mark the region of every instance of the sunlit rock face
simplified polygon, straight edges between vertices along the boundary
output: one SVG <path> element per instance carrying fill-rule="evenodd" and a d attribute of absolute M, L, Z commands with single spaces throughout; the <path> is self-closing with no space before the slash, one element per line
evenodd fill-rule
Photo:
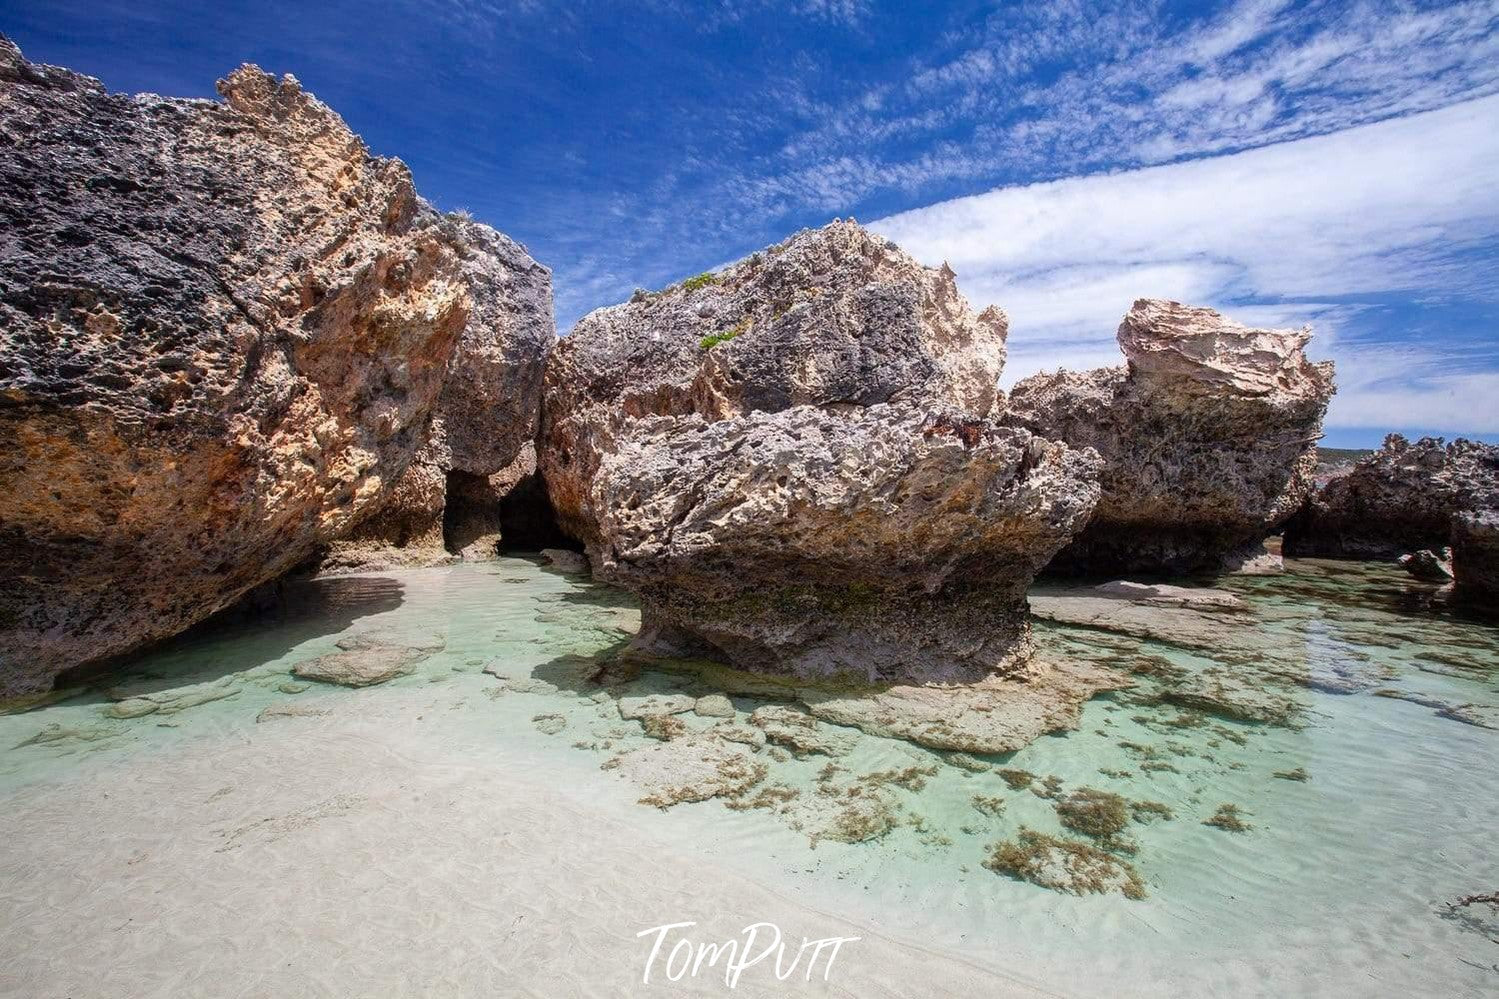
<path fill-rule="evenodd" d="M 1077 448 L 1094 448 L 1104 458 L 1101 499 L 1087 527 L 1050 565 L 1058 573 L 1099 574 L 1179 572 L 1218 567 L 1227 558 L 1255 545 L 1293 513 L 1310 492 L 1322 419 L 1334 389 L 1331 362 L 1311 363 L 1304 353 L 1311 331 L 1252 329 L 1210 310 L 1162 300 L 1138 300 L 1123 320 L 1117 334 L 1127 365 L 1078 373 L 1064 371 L 1033 376 L 1016 384 L 1002 421 Z"/>
<path fill-rule="evenodd" d="M 1438 550 L 1448 544 L 1454 516 L 1461 513 L 1499 509 L 1499 447 L 1459 438 L 1449 444 L 1438 438 L 1423 438 L 1413 443 L 1398 434 L 1391 434 L 1379 450 L 1361 460 L 1345 474 L 1331 480 L 1313 495 L 1286 526 L 1284 549 L 1287 555 L 1390 558 L 1422 549 Z"/>
<path fill-rule="evenodd" d="M 992 308 L 976 315 L 959 294 L 952 271 L 922 267 L 892 243 L 849 221 L 803 232 L 714 276 L 702 275 L 657 293 L 639 293 L 630 302 L 589 313 L 557 347 L 547 362 L 539 459 L 560 522 L 573 535 L 588 541 L 598 520 L 589 506 L 589 486 L 601 455 L 613 449 L 604 438 L 635 417 L 698 414 L 708 421 L 802 405 L 849 408 L 892 402 L 938 403 L 975 415 L 987 414 L 996 399 L 1008 325 L 1003 312 Z"/>
<path fill-rule="evenodd" d="M 484 309 L 472 289 L 469 244 L 436 214 L 423 210 L 403 163 L 373 157 L 339 117 L 287 78 L 243 66 L 218 85 L 224 102 L 110 94 L 93 78 L 27 62 L 8 40 L 0 41 L 0 350 L 0 675 L 6 693 L 44 688 L 60 670 L 109 657 L 180 631 L 308 556 L 374 510 L 423 444 L 444 393 L 455 348 Z"/>
<path fill-rule="evenodd" d="M 322 571 L 358 570 L 437 565 L 460 559 L 482 559 L 496 556 L 501 540 L 501 509 L 514 485 L 534 470 L 534 440 L 538 427 L 541 385 L 546 354 L 555 341 L 550 271 L 530 258 L 525 249 L 496 230 L 456 215 L 440 216 L 423 205 L 423 221 L 442 230 L 455 251 L 470 298 L 468 318 L 450 360 L 424 446 L 388 495 L 345 537 L 320 554 Z"/>
<path fill-rule="evenodd" d="M 912 406 L 880 404 L 844 415 L 809 405 L 710 422 L 695 416 L 641 420 L 602 462 L 591 484 L 590 508 L 599 511 L 599 542 L 589 548 L 600 576 L 640 593 L 645 639 L 658 651 L 718 651 L 743 668 L 865 680 L 976 680 L 992 672 L 1024 671 L 1031 651 L 1024 590 L 1036 573 L 1086 518 L 1097 495 L 1095 458 L 1019 431 L 945 420 Z"/>
<path fill-rule="evenodd" d="M 974 313 L 958 292 L 951 270 L 924 268 L 895 246 L 849 221 L 800 234 L 725 270 L 591 314 L 551 353 L 543 402 L 540 463 L 561 524 L 586 545 L 597 576 L 638 591 L 645 607 L 641 644 L 659 651 L 707 651 L 750 669 L 871 680 L 972 679 L 992 672 L 1023 670 L 1030 649 L 1023 590 L 1034 574 L 1086 518 L 1097 496 L 1095 458 L 1020 430 L 997 428 L 991 420 L 1008 322 L 997 308 Z"/>

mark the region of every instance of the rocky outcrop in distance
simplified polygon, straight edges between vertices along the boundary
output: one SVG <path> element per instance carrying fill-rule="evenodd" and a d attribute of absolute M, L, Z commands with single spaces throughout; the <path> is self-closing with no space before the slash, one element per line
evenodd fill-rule
<path fill-rule="evenodd" d="M 974 313 L 958 293 L 952 271 L 922 267 L 888 241 L 841 221 L 806 232 L 724 270 L 586 316 L 548 358 L 540 440 L 541 466 L 561 524 L 585 544 L 597 577 L 633 589 L 643 601 L 640 646 L 660 652 L 706 651 L 749 669 L 813 677 L 848 676 L 863 681 L 962 680 L 1026 671 L 1030 648 L 1024 589 L 1035 573 L 1086 519 L 1097 497 L 1095 457 L 991 421 L 1008 322 L 997 308 Z"/>
<path fill-rule="evenodd" d="M 1390 434 L 1380 448 L 1319 488 L 1287 524 L 1283 541 L 1285 554 L 1306 557 L 1396 559 L 1424 581 L 1442 583 L 1447 572 L 1440 559 L 1426 557 L 1450 547 L 1454 598 L 1479 608 L 1499 612 L 1499 546 L 1494 533 L 1499 520 L 1499 446 L 1459 438 L 1449 443 L 1431 436 L 1412 442 L 1400 434 Z"/>
<path fill-rule="evenodd" d="M 1422 549 L 1439 550 L 1449 544 L 1453 518 L 1460 513 L 1499 509 L 1499 447 L 1459 438 L 1449 444 L 1439 438 L 1422 438 L 1413 442 L 1396 433 L 1386 437 L 1382 447 L 1315 492 L 1286 526 L 1283 544 L 1285 555 L 1390 559 Z"/>
<path fill-rule="evenodd" d="M 42 690 L 63 670 L 115 656 L 182 630 L 296 564 L 376 512 L 419 451 L 432 449 L 433 414 L 442 418 L 448 454 L 435 467 L 484 473 L 504 466 L 528 437 L 544 338 L 543 277 L 504 236 L 423 208 L 404 164 L 373 156 L 342 120 L 291 79 L 242 66 L 219 84 L 223 102 L 112 94 L 93 78 L 27 62 L 9 39 L 0 38 L 0 437 L 0 693 Z M 413 501 L 430 507 L 433 482 L 412 482 Z"/>
<path fill-rule="evenodd" d="M 1492 509 L 1459 513 L 1454 516 L 1451 533 L 1453 558 L 1452 567 L 1456 596 L 1459 600 L 1492 613 L 1499 613 L 1499 510 Z"/>
<path fill-rule="evenodd" d="M 1141 299 L 1125 315 L 1117 334 L 1127 365 L 1090 371 L 1045 373 L 1022 380 L 1014 388 L 1002 422 L 1079 449 L 1092 447 L 1103 459 L 1100 500 L 1084 531 L 1054 558 L 1047 571 L 1062 574 L 1176 573 L 1219 568 L 1227 560 L 1242 560 L 1298 508 L 1311 489 L 1322 418 L 1334 390 L 1331 362 L 1313 363 L 1304 354 L 1311 330 L 1252 329 L 1210 310 L 1169 301 Z"/>

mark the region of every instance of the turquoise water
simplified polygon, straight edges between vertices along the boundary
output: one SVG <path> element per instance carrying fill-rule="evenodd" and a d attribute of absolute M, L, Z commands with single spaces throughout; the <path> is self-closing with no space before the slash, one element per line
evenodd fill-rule
<path fill-rule="evenodd" d="M 1448 900 L 1499 889 L 1493 835 L 1499 800 L 1499 629 L 1430 608 L 1429 592 L 1388 567 L 1300 561 L 1284 576 L 1223 579 L 1250 609 L 1199 619 L 1209 634 L 1174 632 L 1166 614 L 1155 638 L 1039 621 L 1037 643 L 1053 655 L 1091 660 L 1133 674 L 1138 686 L 1091 700 L 1076 730 L 1050 735 L 1013 754 L 965 759 L 823 723 L 817 733 L 838 755 L 797 756 L 770 746 L 754 754 L 781 797 L 734 809 L 717 799 L 660 809 L 633 803 L 643 792 L 609 762 L 619 753 L 659 744 L 619 714 L 615 699 L 626 694 L 710 694 L 720 689 L 693 673 L 650 669 L 607 693 L 588 681 L 639 624 L 630 596 L 513 558 L 490 564 L 309 581 L 296 592 L 291 614 L 187 636 L 105 683 L 43 708 L 0 718 L 0 793 L 200 740 L 250 737 L 261 713 L 441 689 L 451 706 L 435 721 L 508 766 L 522 765 L 726 865 L 829 909 L 857 914 L 893 934 L 917 936 L 1063 993 L 1481 994 L 1499 989 L 1499 915 L 1491 909 L 1448 910 Z M 994 844 L 1015 839 L 1023 828 L 1087 844 L 1136 869 L 1147 897 L 1058 892 L 984 868 Z M 350 638 L 429 650 L 408 675 L 367 691 L 296 682 L 290 669 Z M 1165 806 L 1169 819 L 1141 812 L 1114 838 L 1101 842 L 1063 828 L 1056 799 L 1083 787 Z M 837 842 L 829 815 L 861 779 L 883 816 L 866 842 Z M 121 697 L 158 701 L 158 710 L 137 718 L 111 718 Z M 1249 827 L 1237 832 L 1204 823 L 1229 804 Z M 735 694 L 737 724 L 763 703 Z M 676 715 L 689 730 L 708 730 L 718 719 Z"/>

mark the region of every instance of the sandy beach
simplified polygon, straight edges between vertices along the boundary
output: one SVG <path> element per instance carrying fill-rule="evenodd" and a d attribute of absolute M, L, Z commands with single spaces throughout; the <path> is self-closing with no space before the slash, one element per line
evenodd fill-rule
<path fill-rule="evenodd" d="M 344 700 L 331 716 L 276 718 L 239 735 L 210 735 L 159 754 L 134 756 L 76 778 L 20 789 L 0 803 L 0 922 L 7 928 L 0 946 L 0 995 L 18 997 L 223 996 L 588 996 L 725 994 L 723 975 L 709 970 L 668 983 L 658 965 L 649 987 L 641 983 L 650 948 L 639 930 L 692 920 L 697 940 L 737 939 L 748 922 L 774 922 L 790 937 L 860 936 L 842 949 L 825 983 L 822 962 L 808 983 L 801 969 L 779 983 L 768 960 L 744 970 L 735 994 L 868 996 L 1053 994 L 982 968 L 936 946 L 888 937 L 879 928 L 810 907 L 681 850 L 561 787 L 524 779 L 514 769 L 477 762 L 442 727 L 443 702 L 420 690 L 369 693 Z"/>

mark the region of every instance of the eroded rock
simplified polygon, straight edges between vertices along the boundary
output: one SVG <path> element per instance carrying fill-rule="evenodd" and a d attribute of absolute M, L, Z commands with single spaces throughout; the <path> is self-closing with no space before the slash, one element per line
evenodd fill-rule
<path fill-rule="evenodd" d="M 1094 494 L 1092 457 L 1028 435 L 975 423 L 966 440 L 952 425 L 911 408 L 879 405 L 842 415 L 811 407 L 710 422 L 694 417 L 641 420 L 616 452 L 603 458 L 592 486 L 603 541 L 593 547 L 598 577 L 636 591 L 642 600 L 642 646 L 665 653 L 713 649 L 741 668 L 814 677 L 844 676 L 867 682 L 886 680 L 975 680 L 994 672 L 1023 671 L 1030 651 L 1025 585 L 1086 517 Z"/>
<path fill-rule="evenodd" d="M 224 102 L 112 94 L 90 77 L 28 63 L 8 40 L 0 38 L 0 130 L 9 137 L 0 165 L 0 211 L 8 221 L 0 251 L 0 487 L 0 692 L 44 689 L 61 670 L 124 653 L 196 623 L 343 535 L 380 505 L 427 439 L 429 424 L 445 395 L 467 404 L 467 388 L 446 390 L 455 347 L 483 324 L 488 304 L 469 255 L 479 236 L 422 208 L 405 165 L 373 156 L 338 116 L 287 78 L 242 66 L 218 85 Z"/>
<path fill-rule="evenodd" d="M 592 509 L 591 484 L 601 458 L 615 450 L 614 438 L 634 417 L 699 415 L 709 420 L 802 406 L 860 407 L 895 401 L 938 403 L 982 416 L 993 405 L 1004 358 L 1007 318 L 997 308 L 974 314 L 958 292 L 951 270 L 924 268 L 890 242 L 849 221 L 805 232 L 714 275 L 701 275 L 659 292 L 589 314 L 558 344 L 547 361 L 540 442 L 541 466 L 560 524 L 583 541 L 598 541 L 598 513 Z"/>
<path fill-rule="evenodd" d="M 545 355 L 555 340 L 550 272 L 510 238 L 461 215 L 440 216 L 424 204 L 418 221 L 442 232 L 455 250 L 472 305 L 443 379 L 442 391 L 430 421 L 425 444 L 391 492 L 346 538 L 331 545 L 321 558 L 322 571 L 373 570 L 394 567 L 441 565 L 458 559 L 479 560 L 496 557 L 502 531 L 501 511 L 511 491 L 535 471 L 534 439 L 537 428 Z"/>
<path fill-rule="evenodd" d="M 896 246 L 848 221 L 795 237 L 729 268 L 588 316 L 554 351 L 547 365 L 540 461 L 560 522 L 586 545 L 596 576 L 636 591 L 643 604 L 639 647 L 662 654 L 706 654 L 758 672 L 874 680 L 973 680 L 995 672 L 1023 672 L 1031 647 L 1023 592 L 1031 577 L 1085 520 L 1097 496 L 1095 457 L 986 420 L 996 398 L 1008 322 L 998 309 L 974 314 L 959 295 L 951 270 L 923 268 Z"/>
<path fill-rule="evenodd" d="M 1286 526 L 1283 545 L 1286 555 L 1391 559 L 1419 549 L 1439 550 L 1449 544 L 1455 515 L 1499 509 L 1499 446 L 1461 439 L 1446 444 L 1441 438 L 1423 438 L 1413 443 L 1397 433 L 1387 436 L 1381 449 L 1358 461 L 1349 471 L 1334 478 L 1316 492 Z"/>
<path fill-rule="evenodd" d="M 1093 447 L 1104 459 L 1101 499 L 1086 529 L 1052 561 L 1052 571 L 1067 573 L 1176 572 L 1210 569 L 1259 542 L 1296 511 L 1311 489 L 1322 418 L 1334 389 L 1330 362 L 1314 364 L 1304 354 L 1311 330 L 1251 329 L 1210 310 L 1165 300 L 1138 300 L 1119 326 L 1118 340 L 1128 365 L 1079 373 L 1063 371 L 1032 376 L 1015 385 L 1003 421 L 1078 448 Z"/>
<path fill-rule="evenodd" d="M 1425 549 L 1403 555 L 1397 561 L 1413 578 L 1427 582 L 1442 583 L 1452 582 L 1452 551 L 1448 547 L 1440 553 Z"/>
<path fill-rule="evenodd" d="M 354 687 L 361 687 L 384 683 L 411 672 L 415 665 L 431 653 L 427 650 L 400 645 L 367 643 L 350 650 L 325 655 L 295 665 L 292 671 L 294 675 L 303 679 Z"/>
<path fill-rule="evenodd" d="M 840 692 L 814 688 L 799 689 L 800 699 L 812 715 L 834 723 L 857 728 L 870 735 L 902 739 L 932 749 L 981 754 L 1013 753 L 1048 732 L 1076 729 L 1083 704 L 1097 692 L 1131 686 L 1131 681 L 1119 673 L 1080 663 L 1049 661 L 1040 663 L 1029 678 L 992 677 L 975 684 L 951 687 L 896 685 L 882 689 Z"/>
<path fill-rule="evenodd" d="M 699 735 L 662 742 L 627 751 L 610 758 L 603 766 L 630 780 L 644 792 L 641 803 L 667 808 L 675 804 L 739 795 L 763 781 L 768 773 L 767 765 L 754 759 L 752 750 L 740 744 L 706 735 Z"/>
<path fill-rule="evenodd" d="M 1491 510 L 1466 512 L 1454 516 L 1451 529 L 1452 547 L 1452 569 L 1455 581 L 1455 594 L 1458 599 L 1489 611 L 1499 612 L 1499 511 Z"/>

